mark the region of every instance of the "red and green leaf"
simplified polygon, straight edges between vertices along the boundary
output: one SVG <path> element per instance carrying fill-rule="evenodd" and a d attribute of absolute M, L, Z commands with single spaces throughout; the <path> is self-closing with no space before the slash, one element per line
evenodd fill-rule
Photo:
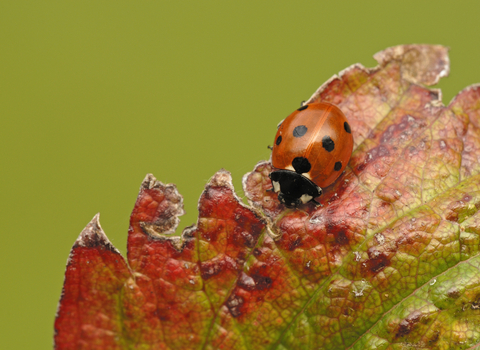
<path fill-rule="evenodd" d="M 370 70 L 356 64 L 326 82 L 307 102 L 327 101 L 337 104 L 347 116 L 354 136 L 354 152 L 345 173 L 317 199 L 321 205 L 308 204 L 297 209 L 285 208 L 272 192 L 268 174 L 272 168 L 268 161 L 259 163 L 252 172 L 245 175 L 243 184 L 251 206 L 246 206 L 236 197 L 229 172 L 222 170 L 212 177 L 200 199 L 198 224 L 185 229 L 181 237 L 171 237 L 183 212 L 183 200 L 173 185 L 164 185 L 148 174 L 144 181 L 131 217 L 128 239 L 127 263 L 106 238 L 96 216 L 80 235 L 71 251 L 55 327 L 56 349 L 391 349 L 398 348 L 448 349 L 472 348 L 480 343 L 480 86 L 469 87 L 456 96 L 449 106 L 442 105 L 439 91 L 425 88 L 449 73 L 448 51 L 442 46 L 411 45 L 391 48 L 376 55 L 379 66 Z"/>

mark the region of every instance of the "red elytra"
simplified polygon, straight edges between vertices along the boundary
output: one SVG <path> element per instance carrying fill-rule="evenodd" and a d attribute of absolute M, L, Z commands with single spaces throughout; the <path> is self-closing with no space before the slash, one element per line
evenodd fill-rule
<path fill-rule="evenodd" d="M 270 174 L 275 192 L 279 192 L 279 199 L 285 204 L 293 206 L 313 200 L 317 196 L 321 194 L 321 188 L 331 185 L 342 173 L 349 161 L 353 148 L 353 139 L 350 127 L 344 113 L 336 106 L 329 103 L 322 102 L 304 105 L 287 117 L 279 126 L 275 138 L 272 154 L 272 164 L 274 168 L 279 169 Z M 308 196 L 302 197 L 305 193 Z"/>

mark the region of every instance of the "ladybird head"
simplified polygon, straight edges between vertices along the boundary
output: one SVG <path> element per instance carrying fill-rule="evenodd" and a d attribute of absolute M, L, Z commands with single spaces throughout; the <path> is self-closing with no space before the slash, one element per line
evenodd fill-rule
<path fill-rule="evenodd" d="M 314 199 L 322 194 L 322 189 L 316 185 L 306 177 L 294 171 L 288 170 L 277 170 L 272 172 L 271 172 L 269 176 L 272 182 L 273 190 L 274 192 L 278 193 L 278 197 L 279 201 L 288 207 L 296 207 L 311 201 L 315 203 Z"/>

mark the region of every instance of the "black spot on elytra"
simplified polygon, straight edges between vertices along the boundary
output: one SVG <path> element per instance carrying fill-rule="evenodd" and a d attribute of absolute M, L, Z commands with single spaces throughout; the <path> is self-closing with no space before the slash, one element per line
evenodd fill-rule
<path fill-rule="evenodd" d="M 300 174 L 310 171 L 311 167 L 311 165 L 307 158 L 301 157 L 297 157 L 292 161 L 292 165 L 296 172 Z"/>
<path fill-rule="evenodd" d="M 335 171 L 339 171 L 342 167 L 342 163 L 339 161 L 335 163 L 334 168 Z"/>
<path fill-rule="evenodd" d="M 302 111 L 308 108 L 308 104 L 306 104 L 297 109 L 297 111 Z"/>
<path fill-rule="evenodd" d="M 395 335 L 395 338 L 398 338 L 403 337 L 411 333 L 413 329 L 418 323 L 420 319 L 422 314 L 419 312 L 414 312 L 406 318 L 399 323 L 398 329 Z"/>
<path fill-rule="evenodd" d="M 334 141 L 330 138 L 331 137 L 327 135 L 322 138 L 322 144 L 323 148 L 329 152 L 333 151 L 335 147 Z"/>
<path fill-rule="evenodd" d="M 308 130 L 308 128 L 304 125 L 298 125 L 300 126 L 296 126 L 293 131 L 293 136 L 297 138 L 302 137 Z"/>
<path fill-rule="evenodd" d="M 347 123 L 349 122 L 344 122 L 344 128 L 347 133 L 351 133 L 351 129 L 349 124 Z"/>
<path fill-rule="evenodd" d="M 277 146 L 281 144 L 280 143 L 282 142 L 282 137 L 283 136 L 279 135 L 276 140 L 276 144 Z"/>

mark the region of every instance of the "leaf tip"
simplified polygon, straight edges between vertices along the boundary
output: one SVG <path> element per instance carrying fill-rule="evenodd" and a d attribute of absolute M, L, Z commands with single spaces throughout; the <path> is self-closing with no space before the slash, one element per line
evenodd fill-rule
<path fill-rule="evenodd" d="M 232 178 L 230 172 L 222 168 L 216 173 L 211 177 L 207 185 L 207 186 L 214 187 L 227 187 L 233 190 Z"/>
<path fill-rule="evenodd" d="M 149 173 L 147 173 L 141 185 L 141 189 L 152 189 L 156 187 L 159 187 L 161 183 L 159 182 L 153 174 Z"/>
<path fill-rule="evenodd" d="M 245 205 L 236 193 L 233 185 L 231 172 L 223 168 L 218 171 L 211 177 L 206 185 L 201 197 L 199 198 L 198 206 L 199 212 L 202 205 L 202 201 L 205 198 L 205 194 L 212 188 L 223 188 L 230 192 L 231 195 L 241 206 L 246 207 Z"/>
<path fill-rule="evenodd" d="M 79 246 L 82 247 L 93 248 L 101 246 L 119 254 L 120 253 L 113 245 L 109 240 L 106 235 L 101 226 L 99 218 L 101 213 L 97 213 L 81 232 L 78 237 L 74 244 L 74 248 Z"/>
<path fill-rule="evenodd" d="M 157 180 L 153 174 L 147 174 L 145 178 L 142 183 L 140 193 L 144 190 L 149 190 L 156 189 L 158 193 L 162 193 L 164 197 L 168 202 L 171 212 L 176 218 L 174 225 L 167 229 L 162 233 L 174 233 L 177 227 L 180 220 L 178 217 L 184 215 L 185 211 L 183 205 L 183 196 L 179 193 L 177 188 L 175 184 L 163 184 L 162 182 Z"/>

